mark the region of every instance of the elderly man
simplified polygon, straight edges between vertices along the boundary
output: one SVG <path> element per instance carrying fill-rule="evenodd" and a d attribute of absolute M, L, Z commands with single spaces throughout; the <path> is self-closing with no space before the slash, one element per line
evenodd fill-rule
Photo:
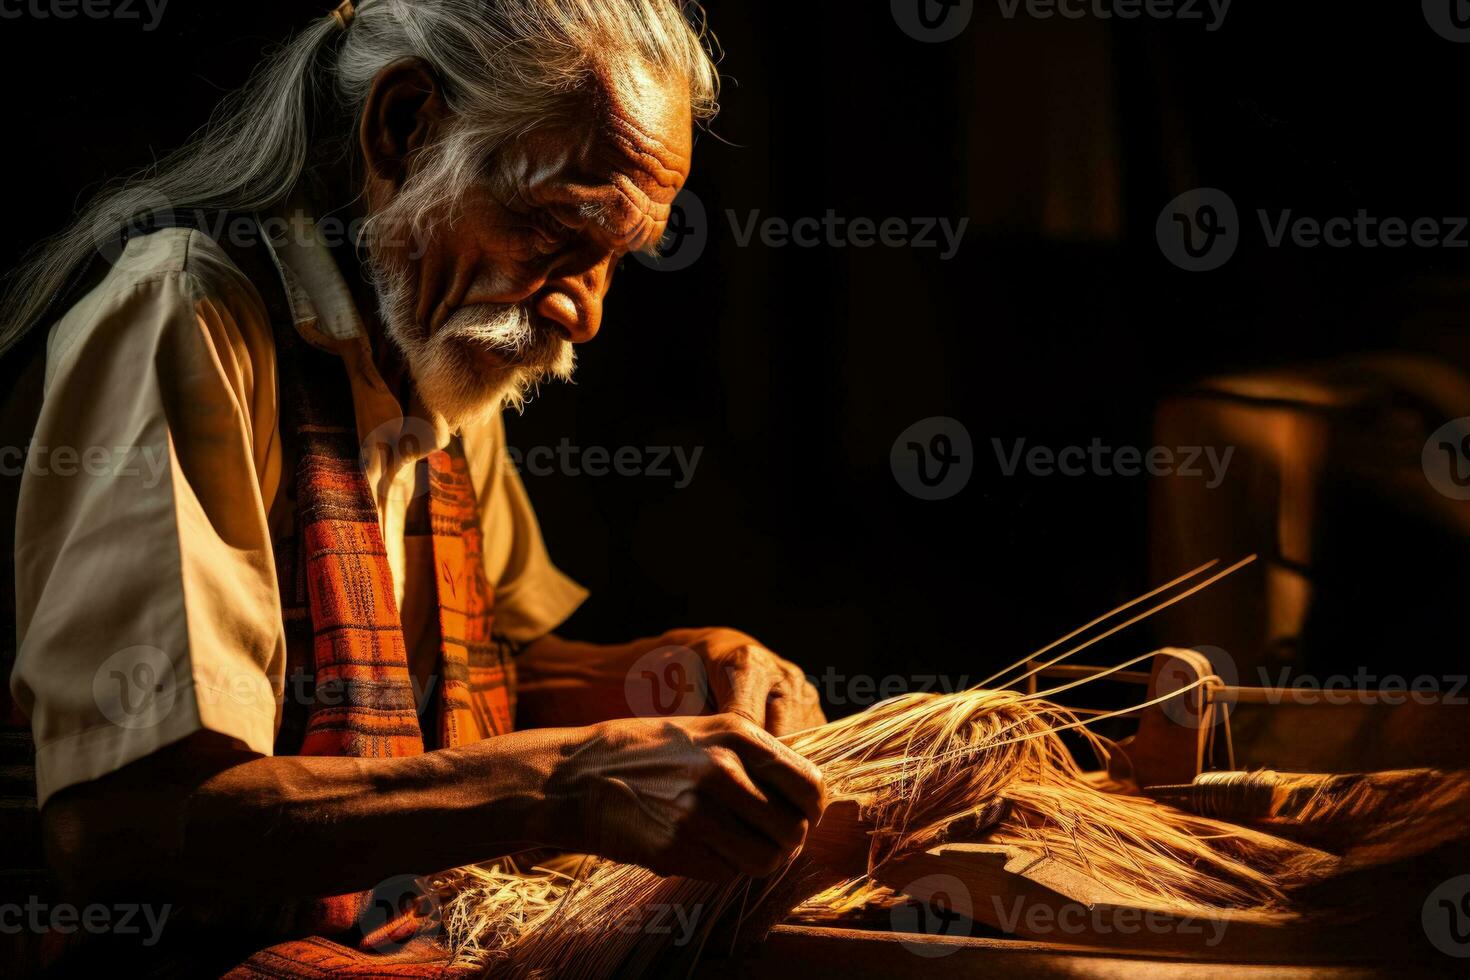
<path fill-rule="evenodd" d="M 625 255 L 654 247 L 690 167 L 693 122 L 712 116 L 718 76 L 675 0 L 362 0 L 318 21 L 275 56 L 201 137 L 150 173 L 103 198 L 20 274 L 1 339 L 19 378 L 8 410 L 34 429 L 16 505 L 14 585 L 18 640 L 10 690 L 34 737 L 37 792 L 50 866 L 77 894 L 303 902 L 290 927 L 359 943 L 364 892 L 383 882 L 542 846 L 594 854 L 708 880 L 772 872 L 799 844 L 824 805 L 821 775 L 774 737 L 823 721 L 800 670 L 732 629 L 680 630 L 615 646 L 573 642 L 554 633 L 585 595 L 549 562 L 524 489 L 507 461 L 500 412 L 545 378 L 571 376 L 574 345 L 596 337 L 614 270 Z M 629 702 L 645 681 L 675 680 L 683 716 Z"/>

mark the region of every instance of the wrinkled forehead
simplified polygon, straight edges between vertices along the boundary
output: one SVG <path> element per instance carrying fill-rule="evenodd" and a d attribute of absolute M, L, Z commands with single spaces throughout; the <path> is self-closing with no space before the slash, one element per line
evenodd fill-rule
<path fill-rule="evenodd" d="M 637 62 L 623 66 L 615 75 L 604 74 L 598 87 L 599 99 L 596 115 L 603 130 L 604 143 L 614 145 L 621 165 L 642 166 L 672 175 L 680 185 L 688 176 L 692 151 L 692 117 L 688 79 L 657 74 Z"/>
<path fill-rule="evenodd" d="M 661 221 L 689 174 L 692 152 L 692 119 L 687 78 L 661 76 L 639 65 L 600 75 L 568 121 L 551 124 L 528 135 L 510 161 L 520 193 L 533 201 L 556 197 L 569 185 L 585 193 L 600 188 L 620 191 L 634 199 L 633 203 L 660 213 L 648 215 Z"/>

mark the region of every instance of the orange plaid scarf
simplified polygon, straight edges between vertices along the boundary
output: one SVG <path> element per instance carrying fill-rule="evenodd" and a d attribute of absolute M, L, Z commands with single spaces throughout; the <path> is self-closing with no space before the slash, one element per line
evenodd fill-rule
<path fill-rule="evenodd" d="M 299 429 L 297 534 L 277 558 L 288 643 L 288 672 L 295 690 L 311 688 L 304 716 L 282 731 L 277 754 L 394 757 L 420 754 L 426 747 L 375 503 L 359 465 L 356 431 L 310 424 Z M 512 711 L 508 681 L 512 667 L 491 640 L 492 603 L 481 560 L 481 537 L 474 494 L 462 450 L 457 443 L 429 455 L 431 523 L 440 615 L 441 659 L 436 693 L 439 700 L 437 746 L 453 747 L 512 730 Z M 304 724 L 298 742 L 294 729 Z"/>
<path fill-rule="evenodd" d="M 289 317 L 274 316 L 282 398 L 282 434 L 296 459 L 296 533 L 277 548 L 277 564 L 287 641 L 287 695 L 276 754 L 399 758 L 424 752 L 426 745 L 375 502 L 362 468 L 351 395 L 342 361 L 302 343 Z M 477 502 L 462 447 L 456 441 L 429 456 L 429 507 L 442 643 L 437 680 L 437 747 L 454 747 L 513 730 L 513 661 L 491 635 L 493 592 L 485 576 Z M 448 952 L 431 940 L 436 928 L 415 907 L 382 915 L 383 894 L 357 893 L 320 900 L 305 917 L 314 936 L 274 946 L 255 955 L 228 975 L 238 977 L 285 977 L 353 973 L 436 977 L 448 971 Z"/>

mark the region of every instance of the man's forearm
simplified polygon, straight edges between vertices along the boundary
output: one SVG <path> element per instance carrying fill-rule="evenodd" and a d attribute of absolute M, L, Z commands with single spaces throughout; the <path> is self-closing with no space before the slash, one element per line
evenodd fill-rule
<path fill-rule="evenodd" d="M 800 670 L 746 634 L 726 628 L 671 629 L 661 635 L 613 645 L 573 642 L 552 634 L 533 643 L 517 657 L 518 693 L 517 721 L 520 726 L 581 726 L 619 717 L 671 714 L 697 714 L 705 710 L 736 713 L 777 735 L 824 723 L 819 694 Z"/>
<path fill-rule="evenodd" d="M 200 735 L 95 782 L 65 790 L 47 805 L 44 815 L 52 861 L 78 890 L 92 893 L 127 890 L 174 895 L 306 897 L 370 888 L 395 875 L 428 873 L 541 845 L 562 845 L 542 790 L 566 740 L 556 731 L 515 733 L 462 748 L 397 759 L 244 756 L 221 746 L 216 736 Z M 185 767 L 201 774 L 192 780 L 171 776 Z"/>
<path fill-rule="evenodd" d="M 597 644 L 574 641 L 550 634 L 529 645 L 517 658 L 517 727 L 578 726 L 630 715 L 632 710 L 627 701 L 626 685 L 630 669 L 646 653 L 676 642 L 674 633 L 617 644 Z"/>

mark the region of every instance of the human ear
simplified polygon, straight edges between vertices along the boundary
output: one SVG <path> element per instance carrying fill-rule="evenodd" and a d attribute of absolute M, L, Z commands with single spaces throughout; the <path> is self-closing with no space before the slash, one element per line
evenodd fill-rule
<path fill-rule="evenodd" d="M 429 143 L 449 113 L 439 82 L 425 63 L 418 59 L 403 59 L 384 67 L 375 78 L 362 116 L 359 135 L 361 152 L 369 172 L 378 178 L 399 186 L 408 178 L 414 154 Z"/>

